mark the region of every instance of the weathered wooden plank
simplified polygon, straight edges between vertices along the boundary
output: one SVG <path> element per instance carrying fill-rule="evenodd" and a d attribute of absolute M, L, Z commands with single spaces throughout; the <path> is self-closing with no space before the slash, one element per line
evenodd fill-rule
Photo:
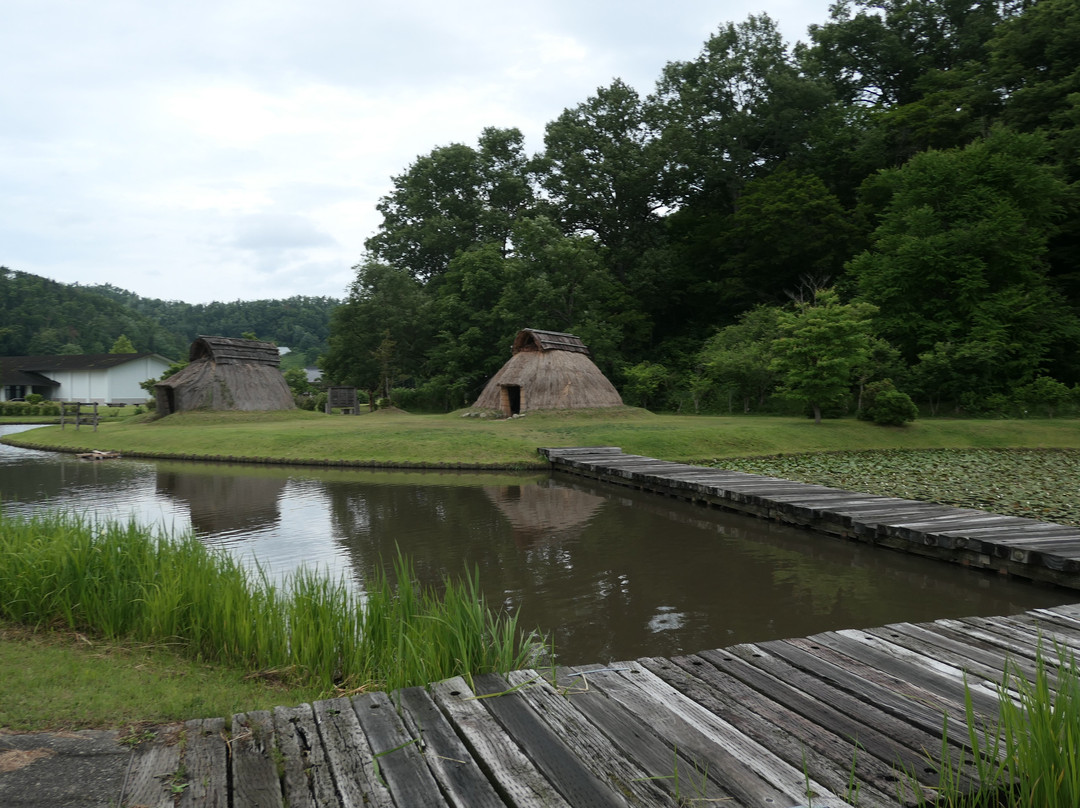
<path fill-rule="evenodd" d="M 967 672 L 970 678 L 975 676 L 985 682 L 1000 681 L 1004 667 L 1004 658 L 998 650 L 991 651 L 972 643 L 961 642 L 942 631 L 933 631 L 923 626 L 912 624 L 892 624 L 882 628 L 864 630 L 869 633 L 928 656 L 932 656 Z"/>
<path fill-rule="evenodd" d="M 1038 654 L 1041 647 L 1044 656 L 1054 654 L 1054 640 L 1064 648 L 1080 649 L 1080 637 L 1067 630 L 1053 632 L 1052 637 L 1037 627 L 1011 618 L 977 618 L 969 618 L 972 623 L 1007 638 L 1018 645 L 1028 649 L 1033 658 Z"/>
<path fill-rule="evenodd" d="M 677 802 L 686 794 L 686 786 L 677 780 L 677 773 L 681 772 L 685 781 L 687 772 L 693 776 L 693 796 L 729 808 L 749 808 L 747 804 L 736 799 L 728 788 L 717 782 L 716 778 L 700 777 L 701 766 L 699 761 L 688 756 L 686 751 L 673 746 L 657 734 L 653 725 L 646 717 L 631 711 L 599 689 L 589 686 L 589 677 L 574 677 L 572 672 L 560 671 L 559 687 L 566 692 L 568 702 L 618 747 L 621 753 L 647 773 L 652 782 Z"/>
<path fill-rule="evenodd" d="M 945 711 L 954 716 L 963 706 L 845 653 L 850 643 L 830 632 L 806 639 L 794 639 L 769 645 L 770 653 L 797 668 L 899 720 L 899 725 L 879 726 L 891 737 L 899 740 L 910 738 L 904 745 L 923 750 L 933 748 L 935 739 L 940 741 Z M 855 716 L 865 716 L 867 710 L 856 703 L 848 709 Z M 903 731 L 903 724 L 911 724 L 912 730 Z M 839 706 L 835 701 L 829 700 L 833 706 Z"/>
<path fill-rule="evenodd" d="M 373 692 L 352 697 L 351 703 L 367 739 L 374 762 L 373 777 L 385 784 L 397 805 L 413 805 L 434 808 L 448 804 L 423 758 L 420 738 L 410 734 L 389 698 L 384 692 Z"/>
<path fill-rule="evenodd" d="M 448 717 L 508 803 L 521 808 L 530 808 L 535 805 L 549 805 L 553 808 L 569 808 L 570 805 L 521 750 L 512 737 L 508 735 L 474 695 L 464 679 L 456 677 L 433 685 L 432 692 L 435 701 Z"/>
<path fill-rule="evenodd" d="M 413 687 L 394 692 L 394 696 L 402 710 L 401 716 L 411 735 L 421 739 L 424 763 L 435 778 L 448 802 L 456 808 L 502 808 L 507 804 L 497 793 L 478 763 L 424 688 Z"/>
<path fill-rule="evenodd" d="M 883 688 L 849 672 L 829 677 L 846 685 L 846 690 L 829 681 L 799 669 L 792 662 L 777 655 L 777 651 L 786 650 L 793 659 L 800 660 L 796 648 L 784 649 L 778 642 L 767 649 L 760 646 L 746 645 L 715 651 L 701 652 L 699 656 L 721 671 L 741 681 L 747 686 L 784 705 L 816 725 L 841 737 L 855 740 L 863 750 L 889 765 L 905 770 L 921 771 L 926 753 L 940 746 L 942 719 L 940 712 L 916 707 L 921 722 L 913 723 L 897 708 L 910 706 L 910 700 L 892 693 L 883 693 Z M 818 666 L 818 673 L 834 673 L 824 666 Z"/>
<path fill-rule="evenodd" d="M 668 683 L 713 713 L 719 716 L 793 766 L 803 768 L 832 791 L 852 802 L 854 787 L 853 776 L 859 785 L 859 806 L 895 806 L 897 775 L 894 768 L 868 752 L 858 739 L 844 738 L 777 702 L 767 698 L 733 677 L 726 676 L 698 656 L 682 656 L 670 660 L 662 658 L 640 659 L 640 663 Z"/>
<path fill-rule="evenodd" d="M 230 805 L 227 778 L 228 763 L 225 739 L 225 723 L 223 717 L 201 720 L 192 720 L 185 723 L 186 740 L 183 756 L 184 767 L 187 782 L 176 804 L 180 808 L 226 808 Z"/>
<path fill-rule="evenodd" d="M 1080 633 L 1080 619 L 1065 612 L 1060 607 L 1055 608 L 1037 609 L 1028 612 L 1025 616 L 1030 618 L 1036 626 L 1054 632 L 1064 630 L 1075 633 Z"/>
<path fill-rule="evenodd" d="M 590 676 L 590 685 L 600 688 L 627 708 L 644 716 L 671 745 L 693 756 L 706 771 L 702 773 L 721 783 L 743 802 L 753 805 L 795 803 L 807 800 L 807 787 L 812 791 L 814 804 L 840 806 L 843 802 L 822 785 L 782 760 L 767 749 L 741 733 L 725 721 L 691 700 L 637 663 L 619 663 L 616 667 L 629 669 L 610 676 Z"/>
<path fill-rule="evenodd" d="M 632 805 L 650 808 L 675 803 L 650 777 L 650 773 L 628 758 L 619 747 L 572 705 L 572 688 L 557 690 L 534 670 L 525 670 L 507 673 L 507 684 L 518 689 L 515 694 L 529 705 L 574 753 L 581 764 L 589 768 L 593 775 L 614 787 Z"/>
<path fill-rule="evenodd" d="M 174 808 L 177 794 L 173 787 L 183 787 L 181 763 L 180 735 L 182 729 L 177 727 L 159 735 L 155 742 L 143 745 L 134 755 L 122 791 L 124 806 L 144 806 L 148 808 Z"/>
<path fill-rule="evenodd" d="M 233 715 L 229 745 L 232 776 L 232 808 L 283 808 L 283 795 L 274 757 L 275 746 L 272 716 L 269 711 L 254 711 L 247 713 Z"/>
<path fill-rule="evenodd" d="M 502 677 L 495 674 L 474 676 L 473 682 L 476 695 L 483 698 L 483 704 L 546 777 L 575 808 L 594 806 L 598 808 L 624 808 L 629 805 L 625 797 L 615 791 L 580 760 L 561 737 L 542 721 L 526 700 L 516 693 L 510 693 L 512 686 Z"/>
<path fill-rule="evenodd" d="M 1000 647 L 1005 655 L 1011 658 L 1018 656 L 1034 661 L 1036 655 L 1037 641 L 1037 636 L 1018 635 L 1014 632 L 1004 631 L 993 625 L 985 624 L 973 618 L 937 621 L 944 626 L 952 628 L 958 632 Z"/>
<path fill-rule="evenodd" d="M 318 701 L 313 704 L 315 718 L 337 793 L 338 804 L 345 808 L 360 808 L 369 805 L 379 808 L 393 808 L 393 799 L 385 785 L 376 774 L 374 768 L 374 756 L 349 698 L 341 697 Z"/>
<path fill-rule="evenodd" d="M 943 701 L 950 716 L 963 715 L 965 696 L 963 672 L 959 669 L 928 657 L 924 657 L 865 633 L 853 630 L 842 630 L 817 636 L 813 639 L 822 638 L 822 642 L 863 663 L 929 693 L 938 695 Z M 982 682 L 972 682 L 970 690 L 976 712 L 986 715 L 997 714 L 997 700 L 992 688 L 984 686 Z"/>
<path fill-rule="evenodd" d="M 276 707 L 273 712 L 273 722 L 277 746 L 282 755 L 282 778 L 284 798 L 289 808 L 321 808 L 338 804 L 332 777 L 315 721 L 313 707 L 310 703 L 293 707 Z"/>

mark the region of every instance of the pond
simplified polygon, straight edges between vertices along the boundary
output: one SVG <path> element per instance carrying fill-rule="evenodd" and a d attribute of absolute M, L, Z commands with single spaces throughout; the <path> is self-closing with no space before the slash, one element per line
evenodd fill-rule
<path fill-rule="evenodd" d="M 516 613 L 523 625 L 551 634 L 560 663 L 575 664 L 687 653 L 739 643 L 808 635 L 821 631 L 975 615 L 1000 615 L 1075 601 L 1075 593 L 996 576 L 630 490 L 548 473 L 482 473 L 383 471 L 121 459 L 91 462 L 67 455 L 0 446 L 0 498 L 9 514 L 50 508 L 125 519 L 178 531 L 192 530 L 203 542 L 281 575 L 304 563 L 346 580 L 361 591 L 376 569 L 389 567 L 399 549 L 413 559 L 421 583 L 436 585 L 445 577 L 476 568 L 488 601 Z M 5 426 L 0 435 L 26 428 Z"/>

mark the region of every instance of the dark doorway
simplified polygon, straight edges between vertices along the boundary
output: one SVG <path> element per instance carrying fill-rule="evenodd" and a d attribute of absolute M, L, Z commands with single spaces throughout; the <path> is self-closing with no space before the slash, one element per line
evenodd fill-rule
<path fill-rule="evenodd" d="M 502 401 L 504 414 L 510 416 L 519 414 L 521 410 L 521 388 L 517 385 L 504 385 L 502 388 Z"/>

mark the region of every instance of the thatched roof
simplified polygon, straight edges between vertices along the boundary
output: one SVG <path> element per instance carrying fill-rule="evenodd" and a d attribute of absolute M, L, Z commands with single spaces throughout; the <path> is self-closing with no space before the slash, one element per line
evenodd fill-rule
<path fill-rule="evenodd" d="M 515 338 L 512 357 L 488 383 L 473 406 L 480 409 L 497 409 L 508 415 L 543 409 L 579 409 L 621 406 L 623 402 L 617 391 L 590 358 L 587 347 L 574 335 L 525 328 Z"/>
<path fill-rule="evenodd" d="M 580 353 L 589 355 L 589 351 L 578 336 L 565 333 L 526 328 L 519 332 L 513 343 L 512 354 L 516 354 L 522 351 L 536 351 L 561 350 Z"/>
<path fill-rule="evenodd" d="M 274 343 L 253 340 L 210 336 L 200 336 L 190 346 L 189 361 L 193 362 L 208 357 L 219 365 L 252 363 L 280 367 L 280 354 Z"/>
<path fill-rule="evenodd" d="M 200 337 L 191 345 L 189 366 L 154 386 L 158 413 L 162 415 L 194 409 L 260 411 L 294 409 L 295 405 L 291 392 L 279 368 L 279 357 L 276 347 L 267 342 L 219 337 Z"/>

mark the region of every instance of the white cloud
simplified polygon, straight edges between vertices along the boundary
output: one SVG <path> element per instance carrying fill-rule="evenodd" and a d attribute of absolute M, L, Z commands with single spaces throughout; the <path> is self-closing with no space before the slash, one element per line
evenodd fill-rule
<path fill-rule="evenodd" d="M 455 3 L 415 0 L 377 6 L 346 0 L 99 0 L 7 0 L 0 35 L 6 75 L 0 86 L 0 264 L 68 282 L 109 282 L 147 296 L 198 302 L 307 294 L 343 295 L 364 244 L 380 223 L 374 204 L 417 156 L 452 142 L 474 143 L 484 126 L 519 127 L 532 151 L 541 148 L 544 125 L 619 76 L 647 94 L 666 61 L 694 58 L 712 30 L 765 9 L 781 23 L 789 39 L 800 36 L 808 23 L 824 21 L 828 0 L 721 4 L 700 0 L 597 2 L 547 0 L 520 5 L 471 0 Z"/>

